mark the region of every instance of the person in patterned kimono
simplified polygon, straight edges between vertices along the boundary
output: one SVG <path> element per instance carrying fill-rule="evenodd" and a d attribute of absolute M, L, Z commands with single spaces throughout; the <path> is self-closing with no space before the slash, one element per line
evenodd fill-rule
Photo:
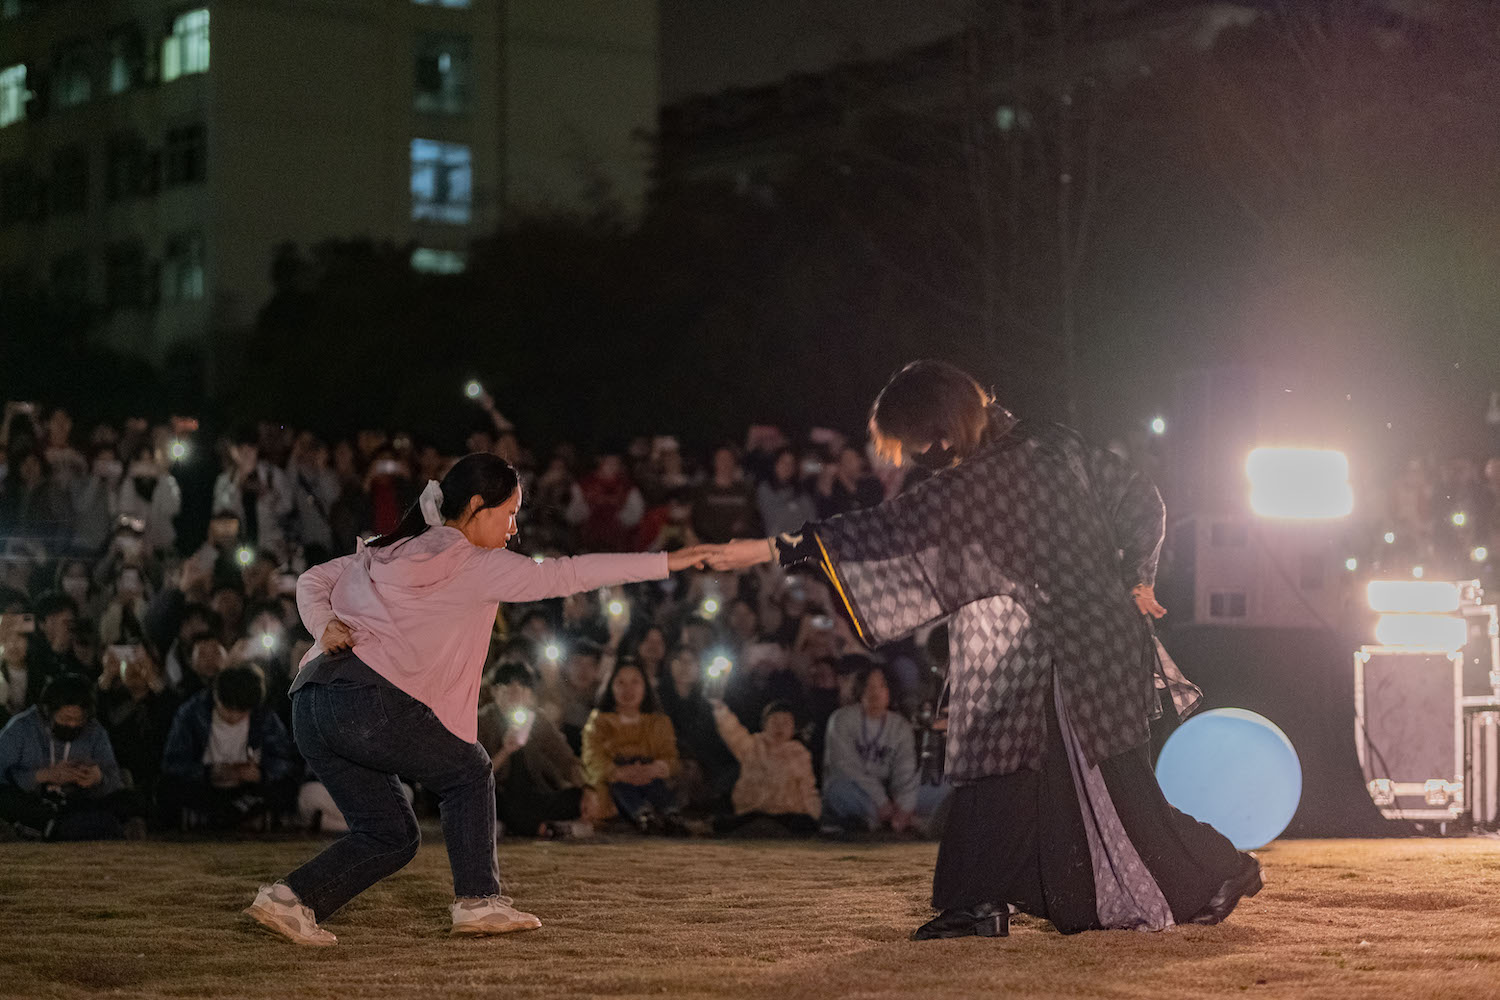
<path fill-rule="evenodd" d="M 913 934 L 914 939 L 1006 935 L 1011 907 L 1050 920 L 1063 934 L 1102 928 L 1162 929 L 1181 923 L 1216 924 L 1262 885 L 1259 861 L 1168 803 L 1155 780 L 1149 755 L 1150 719 L 1160 711 L 1157 687 L 1170 690 L 1179 709 L 1190 708 L 1197 693 L 1160 652 L 1149 619 L 1165 614 L 1152 593 L 1166 512 L 1156 488 L 1129 464 L 1060 425 L 1017 420 L 969 375 L 946 363 L 918 360 L 893 376 L 872 407 L 871 432 L 878 449 L 899 464 L 908 460 L 935 471 L 931 478 L 875 507 L 806 524 L 796 535 L 734 541 L 718 548 L 709 561 L 718 570 L 770 561 L 821 566 L 863 642 L 874 647 L 946 618 L 950 633 L 947 777 L 956 787 L 934 874 L 932 904 L 940 913 Z"/>

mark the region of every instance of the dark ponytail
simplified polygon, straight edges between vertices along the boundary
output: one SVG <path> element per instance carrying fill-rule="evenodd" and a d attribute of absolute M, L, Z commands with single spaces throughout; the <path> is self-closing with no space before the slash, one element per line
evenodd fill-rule
<path fill-rule="evenodd" d="M 481 498 L 480 510 L 497 507 L 509 499 L 519 486 L 519 474 L 507 461 L 488 453 L 480 452 L 467 455 L 456 462 L 439 483 L 444 497 L 439 510 L 445 521 L 457 518 L 476 494 Z M 428 529 L 418 500 L 410 506 L 394 531 L 370 540 L 366 547 L 384 547 L 424 533 Z"/>

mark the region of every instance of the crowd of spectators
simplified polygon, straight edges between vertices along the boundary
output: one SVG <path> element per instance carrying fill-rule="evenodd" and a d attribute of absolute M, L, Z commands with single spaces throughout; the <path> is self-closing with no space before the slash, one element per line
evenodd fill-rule
<path fill-rule="evenodd" d="M 369 430 L 332 442 L 310 430 L 263 424 L 214 440 L 191 420 L 102 424 L 82 432 L 63 409 L 9 403 L 0 435 L 0 836 L 69 839 L 175 832 L 345 828 L 338 808 L 299 757 L 290 734 L 289 682 L 316 638 L 305 631 L 295 602 L 298 573 L 393 528 L 428 479 L 438 479 L 458 455 L 406 433 Z M 662 581 L 499 610 L 477 710 L 480 740 L 494 763 L 499 817 L 510 835 L 576 838 L 602 826 L 671 835 L 780 836 L 928 831 L 943 796 L 935 719 L 945 641 L 926 635 L 870 653 L 857 642 L 822 578 L 764 567 L 744 574 L 682 573 Z M 461 450 L 497 453 L 523 473 L 519 549 L 539 559 L 596 551 L 657 550 L 799 528 L 805 521 L 877 503 L 906 484 L 837 432 L 817 429 L 800 447 L 764 425 L 694 461 L 673 437 L 643 438 L 583 455 L 569 444 L 535 455 L 481 392 L 482 427 L 468 435 Z M 207 449 L 218 465 L 216 478 L 182 474 Z"/>

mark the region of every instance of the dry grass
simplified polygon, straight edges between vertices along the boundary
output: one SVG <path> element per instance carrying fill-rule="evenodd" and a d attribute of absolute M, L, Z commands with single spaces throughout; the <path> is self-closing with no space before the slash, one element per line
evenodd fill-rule
<path fill-rule="evenodd" d="M 188 844 L 6 845 L 0 848 L 0 996 L 287 998 L 679 996 L 792 998 L 985 996 L 1166 998 L 1214 995 L 1329 998 L 1500 997 L 1500 842 L 1484 840 L 1290 841 L 1263 852 L 1270 885 L 1222 927 L 1186 927 L 1159 934 L 1104 932 L 1063 938 L 1043 922 L 1018 917 L 1009 939 L 908 943 L 906 934 L 927 915 L 925 897 L 934 848 L 930 845 L 755 844 L 627 842 L 573 846 L 507 843 L 501 856 L 517 901 L 544 917 L 542 931 L 499 939 L 449 940 L 446 923 L 451 886 L 442 846 L 427 846 L 410 868 L 367 893 L 328 922 L 342 941 L 333 949 L 300 949 L 267 934 L 239 915 L 258 882 L 280 874 L 316 850 L 313 842 Z"/>

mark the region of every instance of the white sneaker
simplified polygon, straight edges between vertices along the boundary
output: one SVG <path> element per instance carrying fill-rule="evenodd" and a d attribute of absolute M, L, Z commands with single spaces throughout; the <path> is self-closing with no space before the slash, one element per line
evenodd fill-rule
<path fill-rule="evenodd" d="M 331 946 L 337 943 L 335 935 L 319 927 L 312 911 L 302 903 L 295 893 L 284 883 L 261 886 L 253 903 L 243 912 L 265 927 L 301 945 L 316 946 Z"/>
<path fill-rule="evenodd" d="M 452 934 L 457 935 L 482 936 L 537 929 L 541 927 L 541 921 L 535 915 L 514 909 L 511 898 L 503 896 L 495 896 L 454 902 L 450 908 L 452 919 Z"/>

